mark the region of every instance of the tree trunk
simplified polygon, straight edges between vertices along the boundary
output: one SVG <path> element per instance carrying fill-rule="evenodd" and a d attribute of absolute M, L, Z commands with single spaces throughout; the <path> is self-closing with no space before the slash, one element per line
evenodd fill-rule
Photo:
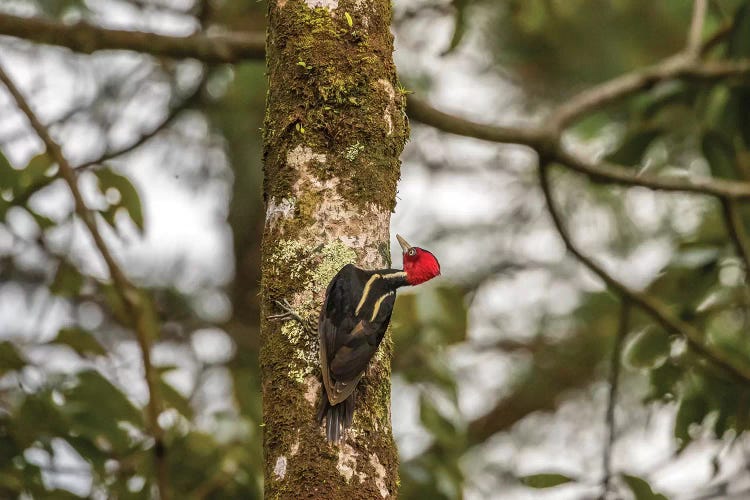
<path fill-rule="evenodd" d="M 397 453 L 392 435 L 390 413 L 390 364 L 392 345 L 388 334 L 359 386 L 354 421 L 345 441 L 338 445 L 328 444 L 315 416 L 321 388 L 317 332 L 311 333 L 295 321 L 271 322 L 265 317 L 278 311 L 274 301 L 286 299 L 304 317 L 316 323 L 323 295 L 330 280 L 345 263 L 353 262 L 364 268 L 381 268 L 389 266 L 389 222 L 394 203 L 400 167 L 399 156 L 408 137 L 408 125 L 392 59 L 391 9 L 389 0 L 278 0 L 270 3 L 267 54 L 269 85 L 264 137 L 266 219 L 262 252 L 262 324 L 261 355 L 264 413 L 265 498 L 316 499 L 388 498 L 397 496 Z"/>

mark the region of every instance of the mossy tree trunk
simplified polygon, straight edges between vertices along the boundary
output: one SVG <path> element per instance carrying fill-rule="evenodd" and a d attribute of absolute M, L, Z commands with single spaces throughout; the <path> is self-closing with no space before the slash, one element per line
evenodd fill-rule
<path fill-rule="evenodd" d="M 391 431 L 390 406 L 390 371 L 391 343 L 388 335 L 359 386 L 354 422 L 345 442 L 337 445 L 328 444 L 314 417 L 320 391 L 317 333 L 312 334 L 295 321 L 271 322 L 265 317 L 278 311 L 274 301 L 286 299 L 304 317 L 316 322 L 326 284 L 344 264 L 351 262 L 365 268 L 381 268 L 389 266 L 389 220 L 394 205 L 400 165 L 399 157 L 409 133 L 402 96 L 392 60 L 391 9 L 389 0 L 271 0 L 267 46 L 269 85 L 264 141 L 266 219 L 262 253 L 262 321 L 261 360 L 264 412 L 265 489 L 267 498 L 359 499 L 396 497 L 398 458 Z"/>

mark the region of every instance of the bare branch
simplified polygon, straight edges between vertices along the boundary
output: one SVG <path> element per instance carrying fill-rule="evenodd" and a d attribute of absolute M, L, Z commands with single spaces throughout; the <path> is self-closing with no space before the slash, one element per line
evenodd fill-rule
<path fill-rule="evenodd" d="M 722 203 L 726 225 L 735 246 L 738 256 L 743 260 L 745 271 L 745 281 L 750 280 L 750 241 L 737 202 L 733 200 L 722 199 Z"/>
<path fill-rule="evenodd" d="M 158 328 L 150 301 L 130 282 L 116 261 L 98 229 L 94 214 L 86 205 L 78 185 L 77 173 L 62 152 L 60 145 L 56 143 L 45 126 L 41 123 L 20 91 L 0 64 L 0 80 L 14 99 L 18 107 L 26 116 L 35 131 L 46 146 L 47 152 L 58 165 L 59 175 L 66 183 L 74 199 L 75 211 L 79 218 L 83 221 L 91 236 L 97 249 L 105 261 L 115 288 L 133 321 L 134 328 L 141 351 L 149 394 L 148 410 L 150 433 L 155 441 L 154 448 L 160 498 L 164 500 L 169 500 L 167 469 L 161 428 L 158 423 L 158 418 L 161 408 L 158 373 L 151 364 L 150 353 L 151 340 L 157 337 Z"/>
<path fill-rule="evenodd" d="M 194 58 L 209 63 L 231 63 L 246 60 L 262 60 L 265 56 L 265 41 L 262 33 L 237 33 L 217 35 L 196 34 L 185 37 L 167 35 L 145 32 L 108 29 L 81 22 L 69 25 L 38 18 L 22 17 L 0 13 L 0 34 L 25 39 L 37 43 L 62 46 L 78 52 L 91 53 L 101 50 L 129 50 L 169 58 Z"/>
<path fill-rule="evenodd" d="M 729 181 L 709 178 L 670 177 L 647 175 L 638 175 L 631 169 L 627 169 L 608 163 L 599 163 L 578 157 L 557 144 L 555 137 L 546 140 L 543 131 L 534 128 L 502 127 L 482 124 L 463 119 L 440 111 L 417 98 L 410 96 L 407 106 L 407 112 L 412 119 L 446 132 L 495 142 L 525 145 L 538 152 L 544 152 L 547 157 L 588 176 L 595 181 L 608 182 L 632 186 L 640 186 L 655 190 L 701 193 L 734 199 L 750 199 L 750 183 Z"/>
<path fill-rule="evenodd" d="M 525 145 L 535 149 L 540 148 L 544 138 L 543 131 L 531 128 L 511 127 L 482 124 L 468 120 L 437 110 L 426 102 L 410 95 L 407 100 L 407 114 L 409 118 L 449 133 L 493 142 Z"/>
<path fill-rule="evenodd" d="M 750 198 L 750 183 L 731 181 L 706 177 L 673 177 L 646 175 L 639 175 L 628 169 L 609 163 L 603 162 L 599 163 L 581 158 L 571 153 L 559 149 L 551 154 L 551 158 L 574 170 L 587 175 L 594 181 L 609 182 L 632 186 L 640 186 L 655 190 L 706 194 L 733 199 L 745 199 Z"/>
<path fill-rule="evenodd" d="M 163 120 L 149 131 L 144 133 L 129 144 L 118 149 L 107 151 L 96 158 L 85 162 L 75 167 L 77 170 L 91 167 L 105 162 L 126 154 L 136 149 L 144 144 L 157 135 L 166 128 L 184 111 L 188 109 L 195 104 L 199 97 L 205 86 L 206 78 L 204 77 L 197 85 L 194 91 L 171 109 Z"/>
<path fill-rule="evenodd" d="M 726 355 L 709 344 L 704 343 L 705 335 L 693 326 L 678 318 L 672 316 L 668 307 L 656 298 L 645 293 L 632 290 L 624 284 L 612 276 L 591 258 L 581 252 L 573 242 L 564 224 L 553 199 L 549 182 L 548 174 L 549 166 L 542 163 L 539 168 L 540 183 L 552 221 L 569 252 L 573 254 L 579 261 L 605 282 L 608 287 L 628 301 L 638 306 L 667 331 L 682 336 L 693 351 L 722 370 L 741 384 L 750 384 L 750 367 L 742 365 L 736 365 L 734 361 Z"/>
<path fill-rule="evenodd" d="M 702 44 L 701 49 L 701 56 L 705 56 L 715 47 L 722 41 L 724 40 L 731 31 L 733 25 L 731 22 L 727 22 L 718 29 Z"/>
<path fill-rule="evenodd" d="M 629 329 L 629 321 L 630 317 L 629 304 L 627 301 L 622 301 L 621 310 L 618 329 L 614 341 L 610 361 L 609 386 L 609 390 L 607 407 L 605 415 L 605 423 L 607 430 L 607 439 L 604 446 L 602 460 L 603 468 L 602 491 L 600 498 L 604 499 L 611 488 L 612 471 L 611 470 L 611 463 L 616 433 L 615 410 L 617 402 L 621 361 L 620 361 L 623 343 Z"/>
<path fill-rule="evenodd" d="M 680 53 L 652 66 L 625 74 L 581 92 L 570 99 L 555 110 L 550 119 L 553 129 L 561 131 L 583 116 L 638 92 L 652 87 L 659 83 L 674 80 L 709 81 L 731 77 L 744 79 L 750 75 L 750 61 L 745 60 L 714 62 L 709 61 L 699 62 Z"/>
<path fill-rule="evenodd" d="M 707 7 L 707 0 L 694 0 L 694 5 L 690 28 L 687 41 L 686 52 L 690 57 L 697 57 L 700 55 L 702 48 L 701 42 L 703 29 L 705 22 Z"/>

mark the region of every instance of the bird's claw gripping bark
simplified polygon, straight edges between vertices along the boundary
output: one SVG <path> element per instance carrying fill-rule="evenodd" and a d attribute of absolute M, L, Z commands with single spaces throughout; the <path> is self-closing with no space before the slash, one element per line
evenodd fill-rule
<path fill-rule="evenodd" d="M 295 320 L 310 333 L 314 333 L 316 329 L 310 322 L 305 320 L 300 314 L 296 312 L 292 305 L 285 299 L 281 300 L 275 300 L 274 302 L 283 312 L 279 314 L 269 315 L 266 319 L 273 321 L 282 321 Z"/>

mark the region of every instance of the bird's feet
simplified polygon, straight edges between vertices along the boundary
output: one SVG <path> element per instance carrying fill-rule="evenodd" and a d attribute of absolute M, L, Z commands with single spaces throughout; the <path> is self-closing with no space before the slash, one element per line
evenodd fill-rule
<path fill-rule="evenodd" d="M 309 332 L 315 334 L 316 326 L 310 321 L 305 320 L 300 314 L 296 312 L 286 299 L 280 300 L 282 301 L 276 300 L 274 302 L 283 312 L 279 314 L 270 315 L 266 318 L 271 321 L 282 321 L 295 320 L 304 328 Z"/>

